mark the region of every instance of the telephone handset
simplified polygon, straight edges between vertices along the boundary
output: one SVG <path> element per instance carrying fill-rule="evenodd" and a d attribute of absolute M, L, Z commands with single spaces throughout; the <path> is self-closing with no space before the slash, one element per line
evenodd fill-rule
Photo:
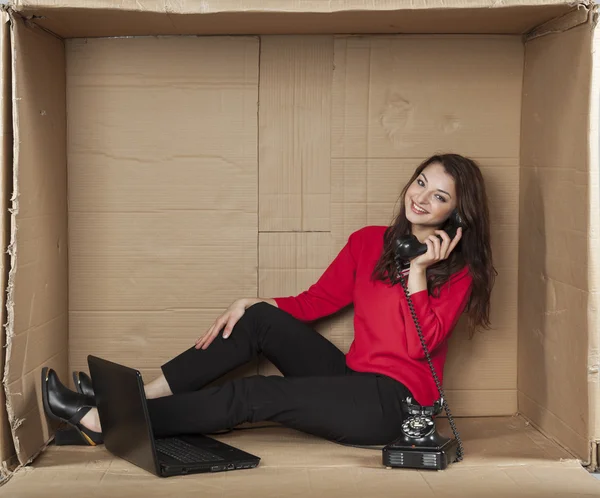
<path fill-rule="evenodd" d="M 402 433 L 400 437 L 383 448 L 383 464 L 387 467 L 394 467 L 443 470 L 454 461 L 462 461 L 464 452 L 463 446 L 430 356 L 407 286 L 402 270 L 402 264 L 413 258 L 423 254 L 427 251 L 427 246 L 419 242 L 413 235 L 396 240 L 395 260 L 397 271 L 397 276 L 403 288 L 412 318 L 418 333 L 419 338 L 440 396 L 433 406 L 422 406 L 409 397 L 402 402 L 409 417 L 402 423 Z M 455 439 L 446 438 L 437 432 L 433 418 L 442 411 L 442 407 L 445 410 Z M 455 235 L 459 226 L 466 227 L 463 221 L 455 209 L 444 229 L 452 239 Z"/>
<path fill-rule="evenodd" d="M 396 240 L 396 256 L 402 260 L 407 261 L 427 252 L 427 245 L 419 241 L 413 234 L 401 237 Z M 456 235 L 459 226 L 465 229 L 466 225 L 456 209 L 452 213 L 443 229 L 452 240 Z M 437 236 L 441 241 L 441 238 L 438 234 Z"/>

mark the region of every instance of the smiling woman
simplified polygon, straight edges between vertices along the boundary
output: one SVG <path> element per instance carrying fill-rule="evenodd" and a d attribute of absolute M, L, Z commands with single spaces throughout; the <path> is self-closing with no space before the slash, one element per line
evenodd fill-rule
<path fill-rule="evenodd" d="M 439 396 L 404 292 L 399 284 L 395 248 L 397 239 L 410 233 L 427 244 L 427 252 L 405 262 L 409 293 L 432 361 L 441 383 L 449 338 L 461 314 L 466 310 L 473 326 L 487 326 L 490 294 L 494 273 L 491 257 L 487 200 L 482 176 L 476 163 L 459 155 L 437 155 L 420 164 L 401 194 L 400 212 L 392 226 L 366 226 L 349 235 L 347 243 L 318 280 L 308 289 L 295 296 L 265 299 L 249 298 L 236 300 L 191 347 L 162 366 L 162 376 L 145 386 L 154 434 L 160 437 L 182 434 L 207 433 L 234 427 L 242 422 L 272 421 L 337 442 L 372 445 L 389 443 L 399 435 L 406 415 L 401 401 L 408 397 L 430 407 Z M 50 370 L 41 381 L 48 414 L 69 422 L 83 439 L 94 444 L 102 441 L 102 429 L 92 395 L 70 393 Z M 354 304 L 354 339 L 346 355 L 308 324 L 350 305 Z M 229 381 L 218 387 L 207 387 L 211 382 L 260 354 L 277 366 L 284 376 L 253 376 Z M 460 229 L 452 239 L 442 230 L 454 211 L 467 223 L 464 234 Z"/>
<path fill-rule="evenodd" d="M 409 290 L 413 293 L 427 288 L 431 292 L 435 292 L 455 274 L 466 267 L 472 279 L 472 289 L 467 309 L 471 335 L 477 327 L 489 328 L 489 303 L 496 272 L 493 266 L 490 235 L 489 211 L 485 183 L 479 167 L 475 161 L 457 154 L 443 154 L 433 156 L 422 162 L 416 169 L 400 195 L 400 212 L 386 233 L 383 252 L 375 268 L 374 274 L 377 278 L 385 280 L 394 274 L 395 239 L 411 233 L 428 246 L 427 253 L 410 261 L 411 279 L 409 277 Z M 466 230 L 459 228 L 455 238 L 450 240 L 444 229 L 454 211 L 465 221 Z"/>

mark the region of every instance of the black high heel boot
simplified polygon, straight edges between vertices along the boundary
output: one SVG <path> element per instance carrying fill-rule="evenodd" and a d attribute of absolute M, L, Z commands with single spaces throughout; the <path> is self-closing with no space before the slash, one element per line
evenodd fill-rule
<path fill-rule="evenodd" d="M 75 387 L 78 393 L 83 394 L 91 398 L 95 401 L 95 394 L 93 389 L 92 380 L 85 372 L 80 371 L 78 372 L 73 372 L 72 374 Z"/>
<path fill-rule="evenodd" d="M 81 419 L 96 405 L 93 399 L 82 394 L 72 391 L 61 383 L 55 371 L 44 366 L 41 373 L 43 403 L 45 412 L 50 418 L 64 422 L 70 426 L 69 430 L 56 431 L 55 444 L 59 445 L 72 444 L 80 444 L 94 446 L 103 442 L 102 433 L 91 431 L 80 423 Z"/>

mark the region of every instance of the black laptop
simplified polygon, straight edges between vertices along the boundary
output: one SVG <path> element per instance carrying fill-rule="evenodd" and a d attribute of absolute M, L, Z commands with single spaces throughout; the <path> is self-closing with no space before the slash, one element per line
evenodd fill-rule
<path fill-rule="evenodd" d="M 204 435 L 182 435 L 177 437 L 159 438 L 154 437 L 149 417 L 142 378 L 140 371 L 90 355 L 88 362 L 103 434 L 104 444 L 112 454 L 161 477 L 199 473 L 255 468 L 260 463 L 260 458 Z"/>

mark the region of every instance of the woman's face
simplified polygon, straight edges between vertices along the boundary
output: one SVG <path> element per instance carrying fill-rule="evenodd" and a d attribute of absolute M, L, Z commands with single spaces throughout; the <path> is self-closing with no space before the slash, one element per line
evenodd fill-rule
<path fill-rule="evenodd" d="M 457 205 L 455 182 L 440 163 L 432 163 L 426 167 L 413 183 L 408 188 L 405 198 L 405 206 L 406 216 L 409 222 L 414 225 L 421 225 L 433 227 L 438 227 L 443 224 Z"/>

